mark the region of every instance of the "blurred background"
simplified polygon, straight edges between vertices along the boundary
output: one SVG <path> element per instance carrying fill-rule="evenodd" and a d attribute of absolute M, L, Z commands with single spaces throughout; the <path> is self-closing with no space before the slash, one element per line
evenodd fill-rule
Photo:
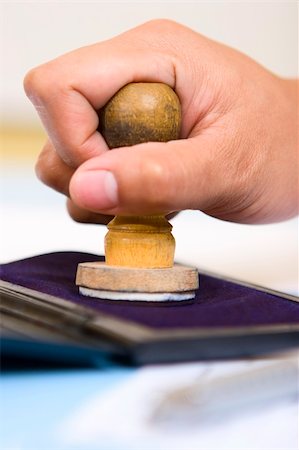
<path fill-rule="evenodd" d="M 105 227 L 72 223 L 65 210 L 65 199 L 36 180 L 34 172 L 34 164 L 45 139 L 45 134 L 35 111 L 23 92 L 22 79 L 29 69 L 75 48 L 109 38 L 141 23 L 154 18 L 169 18 L 180 22 L 212 38 L 245 52 L 270 70 L 283 77 L 298 77 L 298 20 L 297 1 L 202 2 L 198 1 L 189 2 L 159 1 L 154 2 L 50 1 L 2 1 L 0 5 L 1 69 L 0 103 L 1 113 L 1 243 L 1 263 L 47 252 L 66 250 L 77 250 L 103 253 L 103 239 L 106 231 Z M 197 211 L 186 211 L 173 220 L 174 232 L 177 243 L 176 257 L 179 261 L 195 265 L 202 269 L 266 287 L 292 293 L 298 293 L 298 223 L 297 219 L 278 224 L 251 226 L 226 223 L 209 217 Z"/>

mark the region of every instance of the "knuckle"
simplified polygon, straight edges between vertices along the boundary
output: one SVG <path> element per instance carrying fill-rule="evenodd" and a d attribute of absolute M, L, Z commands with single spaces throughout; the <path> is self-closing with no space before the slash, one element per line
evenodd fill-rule
<path fill-rule="evenodd" d="M 24 89 L 26 94 L 31 101 L 37 106 L 47 100 L 52 93 L 54 88 L 56 84 L 51 81 L 53 77 L 50 63 L 47 63 L 32 69 L 26 74 L 23 83 Z"/>
<path fill-rule="evenodd" d="M 36 73 L 37 69 L 31 69 L 25 76 L 25 77 L 23 81 L 24 90 L 28 97 L 30 97 L 31 93 L 34 91 L 34 87 L 36 83 Z"/>
<path fill-rule="evenodd" d="M 40 66 L 30 70 L 26 75 L 24 79 L 24 89 L 26 93 L 29 98 L 35 97 L 42 92 L 43 92 L 44 88 L 44 81 L 46 78 L 44 75 L 44 71 L 42 67 L 43 66 Z"/>
<path fill-rule="evenodd" d="M 153 19 L 145 23 L 145 27 L 146 26 L 150 28 L 161 29 L 165 30 L 172 31 L 178 27 L 179 27 L 179 24 L 176 22 L 170 19 L 167 19 L 163 18 L 161 19 Z"/>
<path fill-rule="evenodd" d="M 47 160 L 48 156 L 45 155 L 45 151 L 42 151 L 38 158 L 36 163 L 35 166 L 35 172 L 38 179 L 45 184 L 49 186 L 51 186 L 53 182 L 53 175 L 54 171 L 50 169 L 49 171 L 49 161 Z"/>
<path fill-rule="evenodd" d="M 35 166 L 35 172 L 38 179 L 44 184 L 52 188 L 57 191 L 62 193 L 68 195 L 68 191 L 69 179 L 71 175 L 70 171 L 65 167 L 61 167 L 61 163 L 57 160 L 57 156 L 55 152 L 50 150 L 46 146 L 43 150 L 39 156 Z"/>

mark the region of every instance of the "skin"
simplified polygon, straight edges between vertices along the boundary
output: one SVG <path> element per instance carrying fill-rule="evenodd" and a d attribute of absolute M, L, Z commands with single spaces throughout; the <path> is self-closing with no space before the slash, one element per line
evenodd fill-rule
<path fill-rule="evenodd" d="M 24 84 L 26 93 L 36 108 L 47 131 L 49 138 L 39 157 L 36 168 L 37 175 L 44 183 L 68 196 L 68 211 L 76 221 L 106 223 L 111 214 L 148 214 L 160 212 L 168 213 L 185 209 L 197 209 L 220 219 L 242 223 L 263 223 L 285 220 L 298 214 L 298 145 L 297 80 L 285 80 L 269 72 L 244 54 L 209 39 L 179 24 L 165 20 L 155 20 L 142 25 L 110 40 L 76 50 L 31 70 L 25 78 Z M 98 130 L 98 111 L 122 86 L 134 81 L 164 82 L 173 88 L 179 97 L 182 107 L 181 139 L 164 143 L 148 143 L 110 151 Z"/>

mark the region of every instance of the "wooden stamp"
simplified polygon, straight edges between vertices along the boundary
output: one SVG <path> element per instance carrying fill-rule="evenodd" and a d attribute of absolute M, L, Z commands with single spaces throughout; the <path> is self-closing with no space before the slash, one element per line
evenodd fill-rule
<path fill-rule="evenodd" d="M 192 299 L 198 286 L 198 273 L 195 268 L 174 264 L 175 241 L 171 233 L 172 227 L 164 216 L 159 214 L 147 216 L 116 216 L 108 225 L 108 232 L 105 238 L 105 263 L 82 263 L 78 265 L 76 282 L 82 295 L 115 300 L 150 301 L 180 301 Z M 181 124 L 181 111 L 179 99 L 170 87 L 162 83 L 130 83 L 117 92 L 100 113 L 100 121 L 101 131 L 109 147 L 114 148 L 135 145 L 139 143 L 153 141 L 165 142 L 178 138 Z"/>

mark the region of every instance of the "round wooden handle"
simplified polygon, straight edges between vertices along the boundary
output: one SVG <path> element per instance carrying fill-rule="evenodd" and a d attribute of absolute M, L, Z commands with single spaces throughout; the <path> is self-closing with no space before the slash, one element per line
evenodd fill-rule
<path fill-rule="evenodd" d="M 167 85 L 163 83 L 143 83 L 131 83 L 125 86 L 115 94 L 100 112 L 100 130 L 110 148 L 135 145 L 140 143 L 149 142 L 165 142 L 179 138 L 181 122 L 181 109 L 179 100 L 175 92 Z"/>

